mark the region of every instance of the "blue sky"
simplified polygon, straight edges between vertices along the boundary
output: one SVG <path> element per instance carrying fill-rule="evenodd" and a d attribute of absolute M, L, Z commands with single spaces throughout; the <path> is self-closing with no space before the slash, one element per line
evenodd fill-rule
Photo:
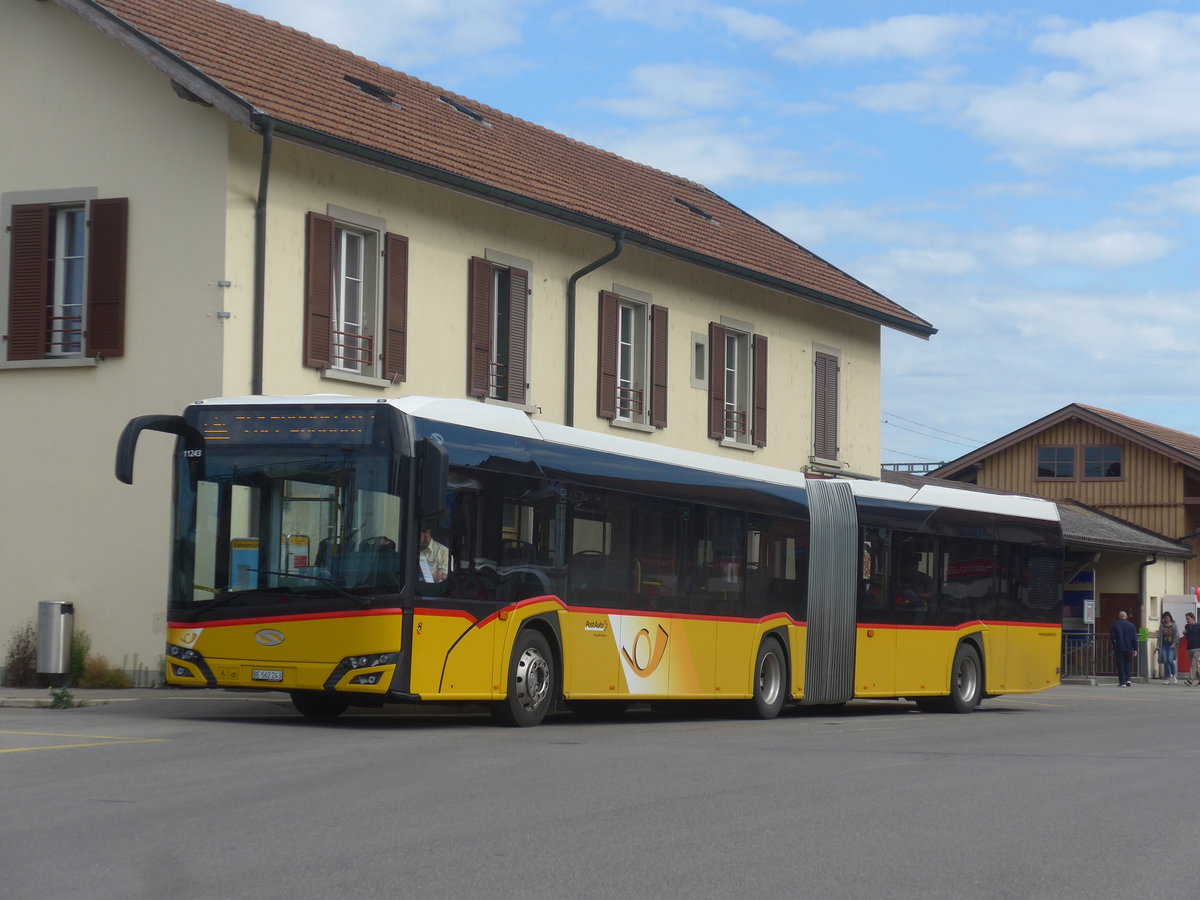
<path fill-rule="evenodd" d="M 1200 290 L 1197 233 L 1200 193 L 1200 18 L 1192 4 L 1165 2 L 1156 6 L 1064 0 L 1034 6 L 937 3 L 908 6 L 882 0 L 717 2 L 684 0 L 235 0 L 238 5 L 502 110 L 644 163 L 695 179 L 939 327 L 930 342 L 884 331 L 882 436 L 884 462 L 944 462 L 1076 401 L 1200 435 Z"/>

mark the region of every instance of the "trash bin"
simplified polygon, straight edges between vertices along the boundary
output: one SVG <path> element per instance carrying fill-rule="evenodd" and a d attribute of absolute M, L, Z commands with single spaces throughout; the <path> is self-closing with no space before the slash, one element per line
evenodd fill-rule
<path fill-rule="evenodd" d="M 73 627 L 74 608 L 72 603 L 63 601 L 38 601 L 37 649 L 36 672 L 39 683 L 43 686 L 62 686 L 69 683 L 71 675 L 71 646 Z"/>

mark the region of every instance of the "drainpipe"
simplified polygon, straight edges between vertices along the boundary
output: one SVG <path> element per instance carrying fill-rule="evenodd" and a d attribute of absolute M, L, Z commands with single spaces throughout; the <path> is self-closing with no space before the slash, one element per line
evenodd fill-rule
<path fill-rule="evenodd" d="M 1147 569 L 1158 562 L 1158 553 L 1153 553 L 1151 559 L 1139 563 L 1139 596 L 1143 609 L 1142 621 L 1147 621 L 1146 594 L 1146 577 Z M 1147 640 L 1146 644 L 1139 647 L 1139 675 L 1148 680 L 1151 676 L 1150 664 L 1148 651 L 1149 641 Z M 1139 633 L 1143 626 L 1139 622 Z"/>
<path fill-rule="evenodd" d="M 251 394 L 256 396 L 263 395 L 265 326 L 265 274 L 267 202 L 271 160 L 273 145 L 274 122 L 271 118 L 261 117 L 263 142 L 259 188 L 255 211 L 253 325 L 252 354 L 252 377 Z"/>
<path fill-rule="evenodd" d="M 575 364 L 575 327 L 576 305 L 576 286 L 579 279 L 618 257 L 622 253 L 625 231 L 621 230 L 616 234 L 614 250 L 579 270 L 570 277 L 567 288 L 566 385 L 565 425 L 574 426 Z"/>

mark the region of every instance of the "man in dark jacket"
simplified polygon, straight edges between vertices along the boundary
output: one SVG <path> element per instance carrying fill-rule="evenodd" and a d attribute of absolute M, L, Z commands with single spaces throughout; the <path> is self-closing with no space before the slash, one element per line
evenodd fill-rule
<path fill-rule="evenodd" d="M 1195 613 L 1190 612 L 1185 615 L 1186 623 L 1184 629 L 1184 636 L 1189 652 L 1191 677 L 1185 680 L 1185 684 L 1189 685 L 1200 684 L 1200 626 L 1197 622 L 1197 618 Z"/>
<path fill-rule="evenodd" d="M 1119 687 L 1131 687 L 1133 663 L 1137 650 L 1137 630 L 1132 623 L 1128 621 L 1127 613 L 1120 610 L 1118 618 L 1111 630 L 1112 645 L 1116 662 Z"/>

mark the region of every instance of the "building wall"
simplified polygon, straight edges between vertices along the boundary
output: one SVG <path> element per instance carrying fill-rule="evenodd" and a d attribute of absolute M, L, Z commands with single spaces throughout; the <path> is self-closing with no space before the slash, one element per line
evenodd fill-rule
<path fill-rule="evenodd" d="M 565 418 L 566 290 L 571 274 L 613 250 L 611 240 L 449 190 L 281 140 L 274 147 L 270 186 L 265 393 L 329 392 L 381 396 L 413 395 L 466 396 L 468 259 L 494 251 L 530 261 L 528 405 L 535 416 L 560 423 Z M 836 351 L 842 358 L 840 416 L 842 459 L 850 471 L 877 473 L 879 453 L 879 326 L 710 271 L 635 248 L 626 248 L 620 257 L 580 280 L 577 287 L 575 425 L 592 430 L 612 430 L 633 438 L 797 469 L 808 463 L 812 445 L 813 348 Z M 365 386 L 302 365 L 305 216 L 308 211 L 323 213 L 332 205 L 370 216 L 409 239 L 409 348 L 407 381 L 393 386 Z M 620 285 L 643 293 L 670 311 L 669 425 L 652 433 L 613 426 L 596 416 L 598 293 Z M 770 340 L 768 444 L 759 451 L 723 447 L 707 437 L 707 391 L 691 387 L 691 341 L 724 315 L 747 323 Z M 252 292 L 253 195 L 257 192 L 261 137 L 236 129 L 232 134 L 228 254 L 235 281 L 226 298 L 231 312 L 224 381 L 227 394 L 248 393 Z"/>
<path fill-rule="evenodd" d="M 0 366 L 0 404 L 6 421 L 0 431 L 3 513 L 0 517 L 0 647 L 7 647 L 13 628 L 35 618 L 38 600 L 74 601 L 76 627 L 87 631 L 112 664 L 155 663 L 162 652 L 168 540 L 169 474 L 163 449 L 171 444 L 164 435 L 146 437 L 134 489 L 118 483 L 112 473 L 118 434 L 131 416 L 153 412 L 178 412 L 189 399 L 219 391 L 223 337 L 220 319 L 226 173 L 226 125 L 214 111 L 177 99 L 165 78 L 69 13 L 50 3 L 0 3 L 0 106 L 7 124 L 0 145 L 0 199 L 68 188 L 93 187 L 99 197 L 129 197 L 128 299 L 124 356 L 82 366 L 19 368 Z M 0 228 L 0 315 L 7 331 L 9 239 Z"/>

